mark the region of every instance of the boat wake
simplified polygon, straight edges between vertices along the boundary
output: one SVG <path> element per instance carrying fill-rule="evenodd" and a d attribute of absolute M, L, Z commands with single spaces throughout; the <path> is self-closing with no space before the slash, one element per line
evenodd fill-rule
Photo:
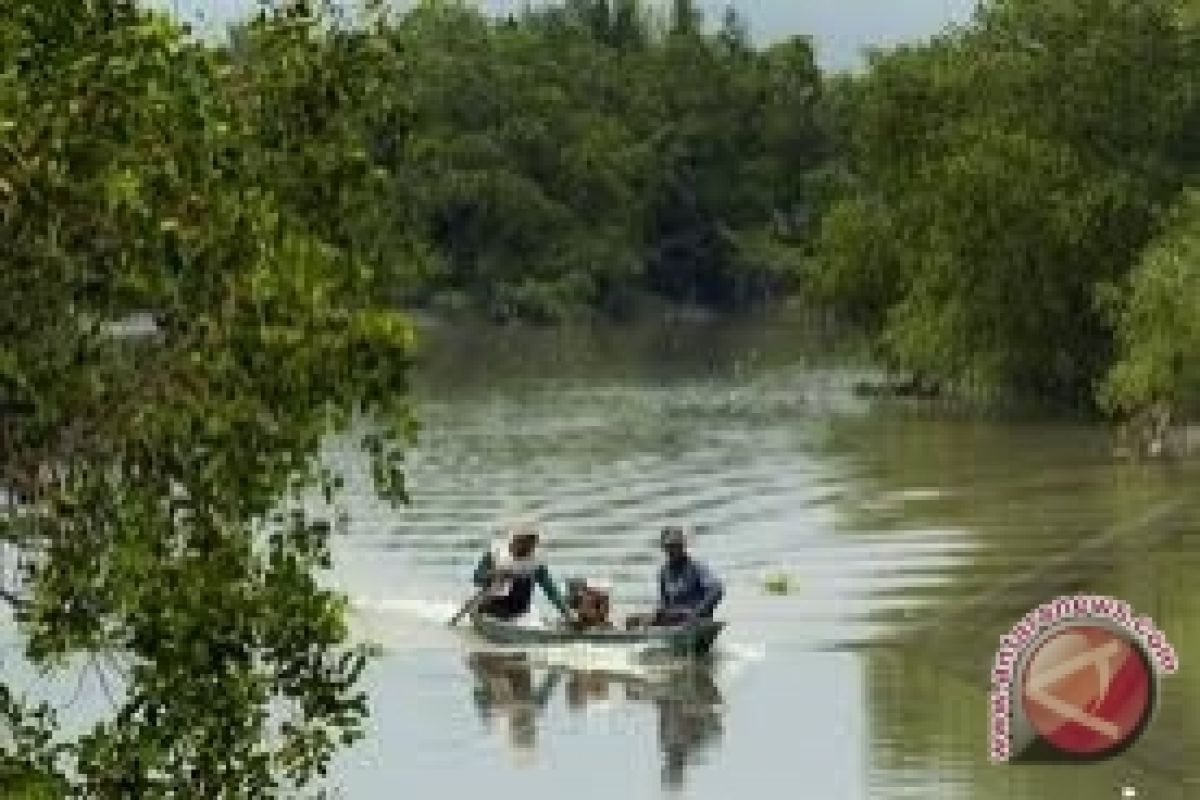
<path fill-rule="evenodd" d="M 380 647 L 386 652 L 445 648 L 453 642 L 452 632 L 447 628 L 447 621 L 459 610 L 460 604 L 453 601 L 401 595 L 385 592 L 368 594 L 352 591 L 348 596 L 350 606 L 349 623 L 354 637 Z"/>
<path fill-rule="evenodd" d="M 408 597 L 381 594 L 371 595 L 358 594 L 350 597 L 352 611 L 357 614 L 406 619 L 410 621 L 444 625 L 457 612 L 461 604 L 451 601 L 432 600 L 428 598 Z"/>
<path fill-rule="evenodd" d="M 714 655 L 719 670 L 725 679 L 732 680 L 743 673 L 747 667 L 765 660 L 766 656 L 766 647 L 760 644 L 731 642 L 717 644 Z"/>

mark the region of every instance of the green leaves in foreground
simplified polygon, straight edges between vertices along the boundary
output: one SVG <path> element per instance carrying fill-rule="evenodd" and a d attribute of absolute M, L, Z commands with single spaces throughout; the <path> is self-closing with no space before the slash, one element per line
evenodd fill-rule
<path fill-rule="evenodd" d="M 357 737 L 368 707 L 357 683 L 369 653 L 347 639 L 344 601 L 317 580 L 329 563 L 329 527 L 323 520 L 272 516 L 290 493 L 329 478 L 313 462 L 323 437 L 357 417 L 376 422 L 371 457 L 387 494 L 403 497 L 398 453 L 412 426 L 404 396 L 414 341 L 408 321 L 377 302 L 372 272 L 354 250 L 283 202 L 265 176 L 284 167 L 267 154 L 241 98 L 227 88 L 237 72 L 220 54 L 184 37 L 174 25 L 130 2 L 6 4 L 0 14 L 0 292 L 0 481 L 28 504 L 0 518 L 0 541 L 27 564 L 20 584 L 8 597 L 33 664 L 56 670 L 88 653 L 120 666 L 110 714 L 60 731 L 61 717 L 4 688 L 0 713 L 8 730 L 0 773 L 4 796 L 171 797 L 289 797 L 323 773 L 335 748 Z M 154 336 L 132 340 L 112 335 L 111 323 L 143 310 L 158 322 Z M 315 21 L 295 17 L 289 35 L 320 37 Z"/>

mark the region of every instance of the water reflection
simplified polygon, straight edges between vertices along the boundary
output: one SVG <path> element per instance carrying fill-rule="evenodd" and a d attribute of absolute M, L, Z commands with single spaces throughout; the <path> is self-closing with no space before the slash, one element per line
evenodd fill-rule
<path fill-rule="evenodd" d="M 560 672 L 549 671 L 535 684 L 533 670 L 520 654 L 486 653 L 472 653 L 467 663 L 474 676 L 473 701 L 481 719 L 487 728 L 492 729 L 498 716 L 503 718 L 507 728 L 508 744 L 516 752 L 521 753 L 535 750 L 537 741 L 537 716 L 545 709 L 561 678 Z"/>
<path fill-rule="evenodd" d="M 724 730 L 722 715 L 723 698 L 714 678 L 712 665 L 701 664 L 680 665 L 649 676 L 556 667 L 538 668 L 526 653 L 474 652 L 466 661 L 474 679 L 472 699 L 483 723 L 491 730 L 501 719 L 507 730 L 507 745 L 521 757 L 537 748 L 538 718 L 549 706 L 559 685 L 565 683 L 563 694 L 567 710 L 581 713 L 593 705 L 609 705 L 619 690 L 625 702 L 652 706 L 657 715 L 657 739 L 662 761 L 662 786 L 668 790 L 684 789 L 689 768 L 723 740 Z"/>
<path fill-rule="evenodd" d="M 698 665 L 673 672 L 669 680 L 661 682 L 631 682 L 626 685 L 626 697 L 651 703 L 656 707 L 658 739 L 663 759 L 663 786 L 670 789 L 680 789 L 684 786 L 687 767 L 696 761 L 701 754 L 719 743 L 724 733 L 721 715 L 722 696 L 708 667 Z"/>

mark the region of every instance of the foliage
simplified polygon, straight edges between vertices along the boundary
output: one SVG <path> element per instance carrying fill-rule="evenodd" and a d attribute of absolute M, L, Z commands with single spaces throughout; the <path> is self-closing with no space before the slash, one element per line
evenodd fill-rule
<path fill-rule="evenodd" d="M 1123 287 L 1112 286 L 1107 294 L 1107 308 L 1118 330 L 1118 358 L 1102 386 L 1102 396 L 1109 409 L 1125 415 L 1151 410 L 1167 413 L 1174 411 L 1196 412 L 1200 393 L 1200 285 L 1200 192 L 1191 188 L 1181 196 L 1165 230 L 1146 251 Z"/>
<path fill-rule="evenodd" d="M 401 69 L 405 54 L 395 52 L 382 33 L 383 19 L 375 11 L 351 27 L 325 21 L 319 26 L 291 6 L 284 13 L 264 14 L 232 29 L 230 47 L 214 54 L 229 66 L 227 76 L 219 88 L 226 93 L 259 150 L 254 180 L 270 187 L 284 210 L 321 238 L 357 258 L 359 269 L 368 271 L 379 295 L 431 280 L 436 269 L 433 255 L 419 235 L 412 187 L 396 186 L 396 176 L 390 171 L 413 123 L 410 93 L 396 90 L 408 78 Z"/>
<path fill-rule="evenodd" d="M 292 494 L 315 484 L 331 494 L 340 482 L 315 460 L 322 438 L 360 418 L 375 422 L 366 444 L 383 494 L 403 499 L 398 449 L 413 431 L 403 393 L 414 337 L 395 304 L 466 295 L 496 317 L 557 318 L 582 305 L 618 311 L 647 288 L 679 300 L 734 306 L 788 282 L 806 242 L 812 172 L 821 161 L 827 131 L 816 121 L 821 79 L 804 39 L 756 52 L 734 13 L 711 32 L 693 2 L 679 0 L 664 13 L 636 0 L 572 0 L 495 21 L 459 3 L 430 0 L 401 15 L 377 3 L 347 19 L 330 4 L 282 1 L 235 27 L 222 45 L 190 37 L 176 22 L 127 0 L 6 3 L 0 13 L 0 274 L 0 483 L 26 504 L 0 517 L 0 543 L 19 552 L 26 567 L 19 586 L 0 595 L 12 606 L 34 665 L 63 669 L 80 653 L 122 665 L 113 713 L 65 739 L 55 713 L 5 689 L 2 712 L 13 738 L 0 767 L 6 793 L 224 797 L 288 794 L 320 777 L 336 745 L 355 739 L 368 709 L 356 684 L 368 652 L 347 642 L 343 601 L 318 581 L 331 562 L 326 521 L 278 514 Z M 154 336 L 129 339 L 112 325 L 138 311 L 153 316 Z"/>
<path fill-rule="evenodd" d="M 351 183 L 356 160 L 337 161 L 340 138 L 319 127 L 308 129 L 312 149 L 274 151 L 264 146 L 263 118 L 245 113 L 225 55 L 189 38 L 170 20 L 120 0 L 99 3 L 47 2 L 6 4 L 0 12 L 0 290 L 7 299 L 0 313 L 0 478 L 27 502 L 26 513 L 8 512 L 0 523 L 0 540 L 24 553 L 30 567 L 13 602 L 31 661 L 47 669 L 63 666 L 75 652 L 109 654 L 125 667 L 113 714 L 69 741 L 52 744 L 45 731 L 54 722 L 5 690 L 3 712 L 13 738 L 0 769 L 12 790 L 101 797 L 161 796 L 236 797 L 288 794 L 321 774 L 335 746 L 357 737 L 367 708 L 356 683 L 368 651 L 348 643 L 341 598 L 318 583 L 317 573 L 329 565 L 328 527 L 319 520 L 271 517 L 285 493 L 315 482 L 336 483 L 313 460 L 323 435 L 361 413 L 380 419 L 383 434 L 371 443 L 384 493 L 402 496 L 397 449 L 410 430 L 403 389 L 413 342 L 406 320 L 378 304 L 369 272 L 355 247 L 301 209 L 296 188 L 270 177 L 312 160 L 327 167 L 315 176 L 337 188 Z M 159 326 L 154 340 L 129 341 L 113 335 L 112 322 L 140 309 L 152 312 Z M 289 120 L 298 87 L 257 74 L 259 94 Z M 292 15 L 280 24 L 316 38 L 319 20 Z"/>
<path fill-rule="evenodd" d="M 532 9 L 503 21 L 492 21 L 472 9 L 453 2 L 426 2 L 397 20 L 383 35 L 404 65 L 393 88 L 410 112 L 406 141 L 384 163 L 417 202 L 422 234 L 438 254 L 444 270 L 418 296 L 440 291 L 465 292 L 493 316 L 556 319 L 583 305 L 621 312 L 633 293 L 650 289 L 673 300 L 728 307 L 742 305 L 789 282 L 807 231 L 789 248 L 759 246 L 777 214 L 791 216 L 811 203 L 804 178 L 822 158 L 823 132 L 814 121 L 820 79 L 808 42 L 798 39 L 760 53 L 751 48 L 735 14 L 717 32 L 705 33 L 694 5 L 681 1 L 665 19 L 637 0 L 578 0 Z"/>
<path fill-rule="evenodd" d="M 1158 209 L 1178 192 L 1186 164 L 1184 143 L 1200 77 L 1192 33 L 1180 23 L 1172 2 L 998 0 L 981 6 L 973 23 L 924 43 L 873 55 L 868 74 L 851 84 L 847 191 L 827 217 L 811 285 L 877 334 L 882 353 L 892 362 L 981 396 L 1014 393 L 1058 403 L 1090 406 L 1092 386 L 1113 358 L 1113 327 L 1094 302 L 1098 286 L 1122 279 L 1156 229 Z"/>

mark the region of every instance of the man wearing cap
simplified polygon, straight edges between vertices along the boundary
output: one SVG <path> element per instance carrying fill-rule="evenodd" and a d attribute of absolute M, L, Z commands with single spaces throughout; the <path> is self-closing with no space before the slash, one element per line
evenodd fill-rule
<path fill-rule="evenodd" d="M 473 584 L 486 594 L 478 608 L 482 614 L 506 620 L 510 620 L 526 615 L 531 608 L 534 584 L 538 585 L 567 621 L 573 620 L 573 616 L 548 569 L 535 554 L 540 536 L 537 528 L 528 522 L 508 526 L 505 536 L 497 540 L 479 561 L 473 576 Z"/>
<path fill-rule="evenodd" d="M 661 531 L 660 541 L 666 560 L 659 573 L 659 605 L 653 616 L 653 625 L 673 625 L 684 624 L 700 618 L 711 618 L 716 608 L 724 597 L 724 585 L 706 565 L 692 558 L 688 551 L 685 530 L 679 526 L 668 526 Z"/>

